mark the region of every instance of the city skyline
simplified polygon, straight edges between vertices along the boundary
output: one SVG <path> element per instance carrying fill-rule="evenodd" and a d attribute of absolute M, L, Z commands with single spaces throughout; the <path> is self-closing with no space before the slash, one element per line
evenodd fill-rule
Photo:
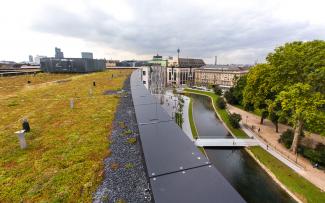
<path fill-rule="evenodd" d="M 117 59 L 150 59 L 155 52 L 165 56 L 177 56 L 176 49 L 181 48 L 181 57 L 195 57 L 202 58 L 208 63 L 214 63 L 214 56 L 218 55 L 218 63 L 253 63 L 257 60 L 263 62 L 266 54 L 283 43 L 296 40 L 308 40 L 319 39 L 324 40 L 325 32 L 325 15 L 322 11 L 324 4 L 321 0 L 305 1 L 265 1 L 249 0 L 244 2 L 233 0 L 225 2 L 219 1 L 161 1 L 138 1 L 134 3 L 130 1 L 84 1 L 80 0 L 67 3 L 63 1 L 12 1 L 2 3 L 3 10 L 0 14 L 0 22 L 3 27 L 0 40 L 0 60 L 28 61 L 28 55 L 54 55 L 52 47 L 61 47 L 67 57 L 79 57 L 81 51 L 93 52 L 96 58 Z"/>

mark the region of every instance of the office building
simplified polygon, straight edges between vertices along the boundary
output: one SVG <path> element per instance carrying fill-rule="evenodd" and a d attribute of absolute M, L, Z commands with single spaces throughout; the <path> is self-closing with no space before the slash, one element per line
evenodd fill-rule
<path fill-rule="evenodd" d="M 165 81 L 166 75 L 166 68 L 159 65 L 152 65 L 150 66 L 145 66 L 141 67 L 141 75 L 142 81 L 145 87 L 153 94 L 162 94 L 165 88 L 166 84 L 166 79 Z"/>
<path fill-rule="evenodd" d="M 104 60 L 93 59 L 81 58 L 66 58 L 62 59 L 52 58 L 42 58 L 41 61 L 41 70 L 45 72 L 58 73 L 81 73 L 96 72 L 105 70 L 105 65 L 106 61 Z"/>
<path fill-rule="evenodd" d="M 116 67 L 119 62 L 121 61 L 117 60 L 107 60 L 106 63 L 106 68 L 112 67 Z"/>
<path fill-rule="evenodd" d="M 195 85 L 203 86 L 214 85 L 218 85 L 221 87 L 225 88 L 229 88 L 233 86 L 238 78 L 248 73 L 250 67 L 248 66 L 234 65 L 207 65 L 203 67 L 194 71 L 195 73 Z"/>
<path fill-rule="evenodd" d="M 31 55 L 29 55 L 29 63 L 33 63 L 33 56 Z"/>
<path fill-rule="evenodd" d="M 44 56 L 36 55 L 34 58 L 34 64 L 36 65 L 40 65 L 40 61 L 42 58 L 46 58 L 48 56 Z"/>
<path fill-rule="evenodd" d="M 81 54 L 82 58 L 93 59 L 93 53 L 89 52 L 81 52 Z"/>
<path fill-rule="evenodd" d="M 64 55 L 60 48 L 55 47 L 55 58 L 58 59 L 63 59 L 64 57 Z"/>
<path fill-rule="evenodd" d="M 176 66 L 171 66 L 167 68 L 167 85 L 179 86 L 182 85 L 193 85 L 194 83 L 194 72 L 195 70 L 200 68 L 205 65 L 204 61 L 202 59 L 182 58 L 178 58 L 178 60 L 176 64 Z"/>

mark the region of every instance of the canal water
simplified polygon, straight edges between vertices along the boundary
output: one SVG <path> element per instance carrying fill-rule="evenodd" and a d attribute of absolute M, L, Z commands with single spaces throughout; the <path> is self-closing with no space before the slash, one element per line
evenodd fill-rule
<path fill-rule="evenodd" d="M 205 148 L 208 157 L 213 164 L 224 176 L 230 183 L 242 196 L 248 203 L 264 203 L 268 202 L 272 203 L 283 202 L 295 202 L 284 190 L 273 181 L 270 177 L 255 161 L 244 149 L 231 149 L 227 148 L 223 149 L 218 148 Z M 232 138 L 215 114 L 209 98 L 204 96 L 196 95 L 191 95 L 193 102 L 193 113 L 194 119 L 198 132 L 199 136 L 209 137 Z"/>

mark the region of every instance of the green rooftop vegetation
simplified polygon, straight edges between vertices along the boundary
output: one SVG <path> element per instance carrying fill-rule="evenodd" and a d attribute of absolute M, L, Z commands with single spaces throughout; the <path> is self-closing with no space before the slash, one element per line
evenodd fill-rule
<path fill-rule="evenodd" d="M 54 74 L 39 74 L 35 76 L 21 76 L 0 78 L 0 118 L 1 122 L 0 131 L 0 202 L 38 202 L 42 201 L 57 202 L 91 202 L 93 193 L 102 179 L 103 169 L 103 159 L 110 154 L 108 137 L 112 128 L 112 123 L 117 105 L 119 101 L 119 95 L 104 95 L 103 92 L 109 90 L 120 90 L 125 80 L 131 71 L 109 71 L 82 75 Z M 28 146 L 25 150 L 20 149 L 18 139 L 14 132 L 21 129 L 21 119 L 27 117 L 32 131 L 26 134 L 26 139 Z M 73 99 L 73 108 L 70 107 L 70 99 Z M 118 77 L 111 78 L 112 73 Z M 93 86 L 93 81 L 96 81 L 96 87 Z M 27 85 L 28 80 L 32 81 Z M 58 80 L 62 82 L 52 82 Z"/>

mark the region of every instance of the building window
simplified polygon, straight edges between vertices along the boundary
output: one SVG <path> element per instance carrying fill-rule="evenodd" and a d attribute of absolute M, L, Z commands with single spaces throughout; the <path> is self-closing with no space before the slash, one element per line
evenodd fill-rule
<path fill-rule="evenodd" d="M 171 72 L 169 72 L 169 80 L 171 80 Z"/>
<path fill-rule="evenodd" d="M 146 84 L 146 81 L 143 81 L 143 84 Z"/>
<path fill-rule="evenodd" d="M 146 75 L 146 71 L 143 71 L 142 74 L 144 77 Z"/>

